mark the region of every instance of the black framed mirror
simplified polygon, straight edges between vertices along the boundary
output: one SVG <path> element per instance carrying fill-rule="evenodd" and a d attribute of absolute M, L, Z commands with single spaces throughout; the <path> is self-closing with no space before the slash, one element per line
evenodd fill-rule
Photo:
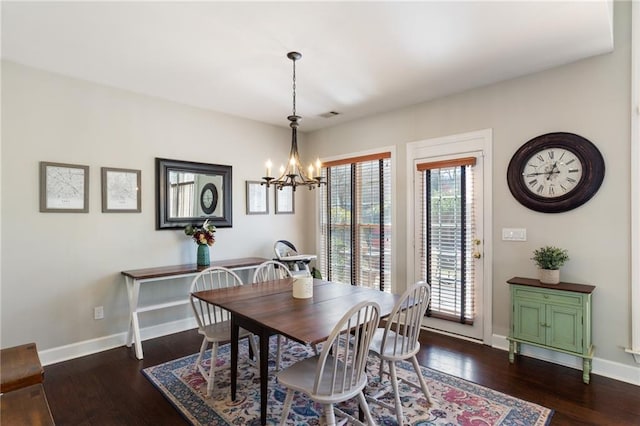
<path fill-rule="evenodd" d="M 232 166 L 221 165 L 156 158 L 157 221 L 157 229 L 179 229 L 191 225 L 200 226 L 207 219 L 217 227 L 223 228 L 232 226 Z"/>

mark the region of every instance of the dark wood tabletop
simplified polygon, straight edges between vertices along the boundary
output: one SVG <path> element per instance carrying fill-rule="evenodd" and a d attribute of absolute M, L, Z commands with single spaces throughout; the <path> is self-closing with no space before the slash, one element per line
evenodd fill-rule
<path fill-rule="evenodd" d="M 272 333 L 277 333 L 304 344 L 314 344 L 326 340 L 338 320 L 354 305 L 365 300 L 373 300 L 381 305 L 381 317 L 388 316 L 399 296 L 376 290 L 344 284 L 333 283 L 316 279 L 314 281 L 313 297 L 308 299 L 295 299 L 292 295 L 292 277 L 281 280 L 271 281 L 223 289 L 197 292 L 193 295 L 204 301 L 221 307 L 240 317 L 258 322 Z"/>
<path fill-rule="evenodd" d="M 389 315 L 400 296 L 371 289 L 314 279 L 313 297 L 306 299 L 294 299 L 292 293 L 293 278 L 284 279 L 221 289 L 197 292 L 193 293 L 194 297 L 228 310 L 231 314 L 232 331 L 231 352 L 231 397 L 234 402 L 236 395 L 238 340 L 238 331 L 239 327 L 249 330 L 260 338 L 260 354 L 261 424 L 266 425 L 267 386 L 268 380 L 268 337 L 273 334 L 279 334 L 304 344 L 315 344 L 326 340 L 342 316 L 358 303 L 365 300 L 377 302 L 381 306 L 380 316 L 384 317 Z"/>

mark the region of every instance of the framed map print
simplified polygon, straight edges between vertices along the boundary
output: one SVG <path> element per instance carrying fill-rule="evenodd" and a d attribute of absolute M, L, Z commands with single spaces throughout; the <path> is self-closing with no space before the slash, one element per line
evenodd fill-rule
<path fill-rule="evenodd" d="M 281 189 L 275 188 L 275 214 L 294 214 L 294 199 L 293 194 L 292 187 L 288 186 Z"/>
<path fill-rule="evenodd" d="M 47 162 L 40 162 L 40 212 L 62 212 L 85 213 L 89 211 L 89 166 Z"/>
<path fill-rule="evenodd" d="M 136 170 L 101 167 L 102 185 L 102 212 L 107 213 L 120 212 L 124 213 L 131 212 L 141 212 L 141 170 Z"/>
<path fill-rule="evenodd" d="M 246 214 L 269 214 L 268 193 L 267 188 L 258 181 L 246 181 Z"/>

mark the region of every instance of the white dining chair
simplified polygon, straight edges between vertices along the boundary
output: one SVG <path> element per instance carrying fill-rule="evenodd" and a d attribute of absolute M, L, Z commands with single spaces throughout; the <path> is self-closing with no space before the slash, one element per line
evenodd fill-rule
<path fill-rule="evenodd" d="M 420 349 L 419 337 L 421 322 L 430 301 L 430 285 L 421 281 L 412 285 L 404 292 L 396 303 L 390 315 L 386 320 L 385 328 L 378 328 L 371 344 L 370 351 L 380 357 L 380 378 L 381 382 L 385 372 L 385 362 L 389 367 L 389 372 L 394 398 L 395 408 L 379 400 L 379 398 L 390 391 L 385 390 L 366 398 L 371 402 L 377 403 L 391 410 L 395 409 L 398 425 L 404 424 L 402 409 L 395 363 L 399 361 L 410 360 L 414 368 L 419 382 L 419 386 L 413 382 L 401 379 L 406 384 L 421 389 L 428 403 L 431 404 L 432 398 L 422 374 L 415 355 Z"/>
<path fill-rule="evenodd" d="M 255 270 L 253 275 L 252 282 L 255 283 L 288 278 L 292 277 L 291 272 L 286 265 L 278 261 L 270 260 L 271 261 L 266 261 L 257 266 Z"/>
<path fill-rule="evenodd" d="M 287 266 L 280 262 L 271 260 L 273 261 L 266 261 L 259 265 L 254 272 L 252 282 L 257 283 L 287 278 L 291 278 L 293 276 Z M 282 346 L 285 342 L 283 336 L 277 334 L 276 367 L 276 371 L 279 371 L 281 366 L 281 350 Z"/>
<path fill-rule="evenodd" d="M 229 364 L 216 367 L 218 349 L 220 344 L 231 341 L 231 324 L 229 312 L 212 304 L 203 301 L 193 296 L 194 292 L 231 287 L 242 285 L 241 279 L 232 271 L 223 267 L 211 267 L 202 271 L 194 277 L 190 289 L 190 300 L 198 325 L 198 331 L 203 337 L 199 355 L 193 368 L 200 372 L 207 382 L 206 397 L 211 396 L 214 385 L 215 372 L 225 368 L 229 368 Z M 257 359 L 259 355 L 253 335 L 240 327 L 239 334 L 239 339 L 247 338 Z M 212 346 L 210 367 L 208 372 L 202 364 L 203 357 L 210 342 Z"/>
<path fill-rule="evenodd" d="M 323 405 L 327 424 L 331 426 L 336 424 L 335 412 L 357 425 L 365 425 L 354 417 L 337 408 L 333 405 L 356 397 L 369 425 L 375 424 L 370 412 L 363 391 L 367 383 L 366 366 L 370 344 L 379 322 L 380 314 L 380 306 L 377 302 L 364 301 L 351 308 L 337 323 L 322 348 L 320 354 L 303 360 L 296 363 L 277 374 L 278 383 L 287 388 L 280 425 L 285 425 L 292 404 L 294 393 L 299 392 L 306 394 L 312 400 Z"/>

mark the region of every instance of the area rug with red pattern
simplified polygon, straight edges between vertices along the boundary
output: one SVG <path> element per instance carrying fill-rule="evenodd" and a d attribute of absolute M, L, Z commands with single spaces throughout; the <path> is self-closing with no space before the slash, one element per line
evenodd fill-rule
<path fill-rule="evenodd" d="M 400 389 L 403 411 L 407 424 L 415 426 L 438 425 L 513 425 L 540 426 L 549 424 L 553 411 L 549 409 L 429 368 L 420 367 L 433 398 L 433 403 L 429 405 L 420 390 L 400 382 Z M 188 421 L 195 425 L 258 425 L 260 409 L 260 382 L 257 368 L 245 362 L 248 350 L 246 344 L 240 344 L 236 402 L 230 400 L 230 369 L 224 369 L 216 373 L 215 386 L 211 397 L 206 398 L 206 382 L 199 372 L 194 370 L 195 354 L 142 370 L 142 372 Z M 320 424 L 324 409 L 301 394 L 296 395 L 286 424 L 315 426 Z M 279 424 L 286 390 L 276 382 L 274 361 L 270 359 L 267 424 Z M 379 363 L 376 356 L 371 356 L 367 366 L 369 380 L 365 393 L 376 394 L 382 388 L 390 386 L 387 376 L 381 381 L 379 377 Z M 282 369 L 314 353 L 310 348 L 289 341 L 283 348 Z M 370 402 L 369 407 L 376 423 L 382 425 L 397 425 L 394 411 Z M 397 376 L 416 383 L 415 371 L 410 363 L 398 363 Z M 228 344 L 220 347 L 218 365 L 229 364 L 230 348 Z M 339 405 L 344 412 L 357 415 L 357 401 L 351 401 Z M 380 398 L 393 406 L 393 398 L 390 393 Z M 275 339 L 270 340 L 271 353 L 275 353 Z M 210 362 L 210 351 L 206 352 L 205 366 Z"/>

